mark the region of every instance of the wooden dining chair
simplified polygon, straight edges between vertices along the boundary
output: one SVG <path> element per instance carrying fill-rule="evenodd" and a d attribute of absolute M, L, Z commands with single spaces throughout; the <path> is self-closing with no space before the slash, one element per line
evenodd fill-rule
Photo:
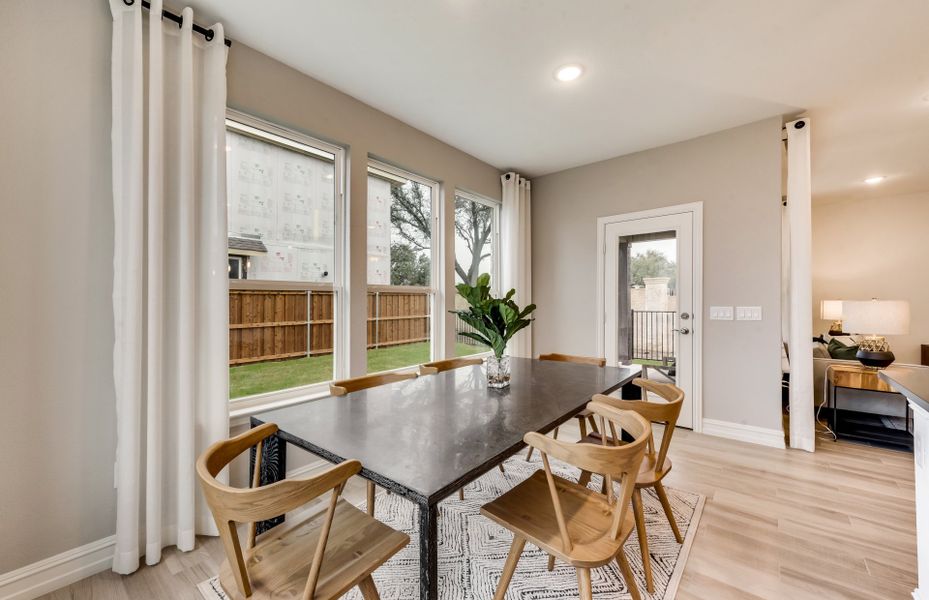
<path fill-rule="evenodd" d="M 277 432 L 276 424 L 267 423 L 233 438 L 215 443 L 197 460 L 196 469 L 203 492 L 218 529 L 226 556 L 219 572 L 219 581 L 227 596 L 234 600 L 284 598 L 301 598 L 305 600 L 327 600 L 341 597 L 357 584 L 365 600 L 376 600 L 380 597 L 370 574 L 407 544 L 409 537 L 368 516 L 340 497 L 346 481 L 362 469 L 357 460 L 348 460 L 306 479 L 287 479 L 258 488 L 263 440 Z M 215 476 L 237 456 L 256 444 L 258 448 L 251 489 L 233 488 L 218 481 Z M 263 534 L 256 544 L 256 523 L 291 511 L 322 495 L 331 490 L 327 511 L 297 523 L 278 526 Z M 236 523 L 249 523 L 246 545 L 242 548 L 237 531 Z"/>
<path fill-rule="evenodd" d="M 587 443 L 570 444 L 533 432 L 526 434 L 523 441 L 541 451 L 543 468 L 505 494 L 482 507 L 481 513 L 512 532 L 514 537 L 494 599 L 503 600 L 527 540 L 550 555 L 549 569 L 553 569 L 555 557 L 576 567 L 581 600 L 592 600 L 591 570 L 616 560 L 633 600 L 641 600 L 623 546 L 635 525 L 629 506 L 635 483 L 651 432 L 650 422 L 635 413 L 621 410 L 595 400 L 586 406 L 597 419 L 631 433 L 636 441 L 620 446 Z M 550 456 L 585 470 L 606 473 L 610 483 L 607 496 L 553 474 L 549 462 Z M 618 496 L 613 493 L 613 479 L 621 483 Z"/>
<path fill-rule="evenodd" d="M 555 353 L 539 354 L 539 360 L 548 361 L 568 362 L 578 364 L 588 364 L 603 368 L 606 364 L 606 358 L 601 358 L 571 355 Z M 595 420 L 587 410 L 583 410 L 574 417 L 578 419 L 582 438 L 587 435 L 587 426 L 590 425 L 592 431 L 599 431 Z M 535 448 L 530 447 L 527 452 L 526 461 L 530 461 Z M 556 427 L 553 432 L 553 438 L 557 440 L 560 428 Z"/>
<path fill-rule="evenodd" d="M 334 381 L 330 383 L 330 395 L 335 396 L 344 396 L 348 393 L 417 378 L 417 372 L 392 372 L 386 373 L 369 375 L 348 379 Z M 367 481 L 366 506 L 367 512 L 370 516 L 374 516 L 376 487 L 373 481 Z"/>
<path fill-rule="evenodd" d="M 467 366 L 478 365 L 483 364 L 483 359 L 479 358 L 474 358 L 465 357 L 435 361 L 420 365 L 419 372 L 420 376 L 430 375 Z"/>
<path fill-rule="evenodd" d="M 387 373 L 368 375 L 353 378 L 334 381 L 330 383 L 330 394 L 333 396 L 344 396 L 351 392 L 357 391 L 416 378 L 418 375 L 414 372 L 392 372 Z"/>
<path fill-rule="evenodd" d="M 625 410 L 634 411 L 650 422 L 664 424 L 664 429 L 660 445 L 656 452 L 654 436 L 650 435 L 645 456 L 638 474 L 632 500 L 648 593 L 653 593 L 654 588 L 641 493 L 642 488 L 653 488 L 667 518 L 677 543 L 683 543 L 683 539 L 676 522 L 662 479 L 670 472 L 672 465 L 667 455 L 684 399 L 684 393 L 682 389 L 672 384 L 637 378 L 632 382 L 643 390 L 643 398 L 648 398 L 649 393 L 659 396 L 664 402 L 623 400 L 601 395 L 595 396 L 593 400 Z M 580 441 L 587 443 L 605 442 L 609 445 L 623 444 L 616 431 L 611 429 L 609 436 L 593 432 Z M 578 484 L 586 486 L 590 479 L 590 470 L 582 471 Z"/>

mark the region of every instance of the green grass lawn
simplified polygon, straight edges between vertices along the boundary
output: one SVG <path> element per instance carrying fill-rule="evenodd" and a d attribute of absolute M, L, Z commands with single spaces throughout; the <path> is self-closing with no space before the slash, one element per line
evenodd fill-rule
<path fill-rule="evenodd" d="M 319 356 L 230 367 L 230 397 L 235 398 L 332 380 L 333 361 L 332 355 Z M 429 361 L 430 348 L 428 342 L 368 350 L 367 355 L 368 372 L 376 372 L 411 366 L 415 366 Z M 458 343 L 456 347 L 456 356 L 464 356 L 483 351 L 484 348 Z"/>

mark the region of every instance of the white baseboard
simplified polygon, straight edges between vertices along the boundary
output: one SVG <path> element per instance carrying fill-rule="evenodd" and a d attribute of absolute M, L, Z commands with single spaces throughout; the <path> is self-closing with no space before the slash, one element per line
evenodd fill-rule
<path fill-rule="evenodd" d="M 929 600 L 929 594 L 922 591 L 925 588 L 918 588 L 913 591 L 912 596 L 914 600 Z"/>
<path fill-rule="evenodd" d="M 316 459 L 309 463 L 300 467 L 295 468 L 286 472 L 285 477 L 287 479 L 300 478 L 314 473 L 332 465 L 333 464 L 321 459 Z"/>
<path fill-rule="evenodd" d="M 705 418 L 702 422 L 703 426 L 702 433 L 709 435 L 742 441 L 780 449 L 785 448 L 784 434 L 782 430 L 776 429 L 770 429 L 754 426 Z"/>
<path fill-rule="evenodd" d="M 5 574 L 0 575 L 0 600 L 30 600 L 58 589 L 105 570 L 111 568 L 115 543 L 115 536 L 111 536 L 65 552 Z"/>

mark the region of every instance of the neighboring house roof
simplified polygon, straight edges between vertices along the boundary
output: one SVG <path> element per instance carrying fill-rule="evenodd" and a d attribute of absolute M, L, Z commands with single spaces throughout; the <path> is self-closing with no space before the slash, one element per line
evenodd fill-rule
<path fill-rule="evenodd" d="M 228 237 L 228 248 L 232 254 L 232 252 L 246 254 L 263 254 L 267 253 L 267 249 L 265 245 L 261 240 L 257 239 L 237 237 Z"/>

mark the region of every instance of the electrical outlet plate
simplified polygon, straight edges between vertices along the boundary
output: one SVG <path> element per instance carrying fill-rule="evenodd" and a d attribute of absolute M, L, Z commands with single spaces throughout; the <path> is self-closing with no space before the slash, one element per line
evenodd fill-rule
<path fill-rule="evenodd" d="M 710 320 L 733 320 L 733 306 L 710 306 Z"/>

